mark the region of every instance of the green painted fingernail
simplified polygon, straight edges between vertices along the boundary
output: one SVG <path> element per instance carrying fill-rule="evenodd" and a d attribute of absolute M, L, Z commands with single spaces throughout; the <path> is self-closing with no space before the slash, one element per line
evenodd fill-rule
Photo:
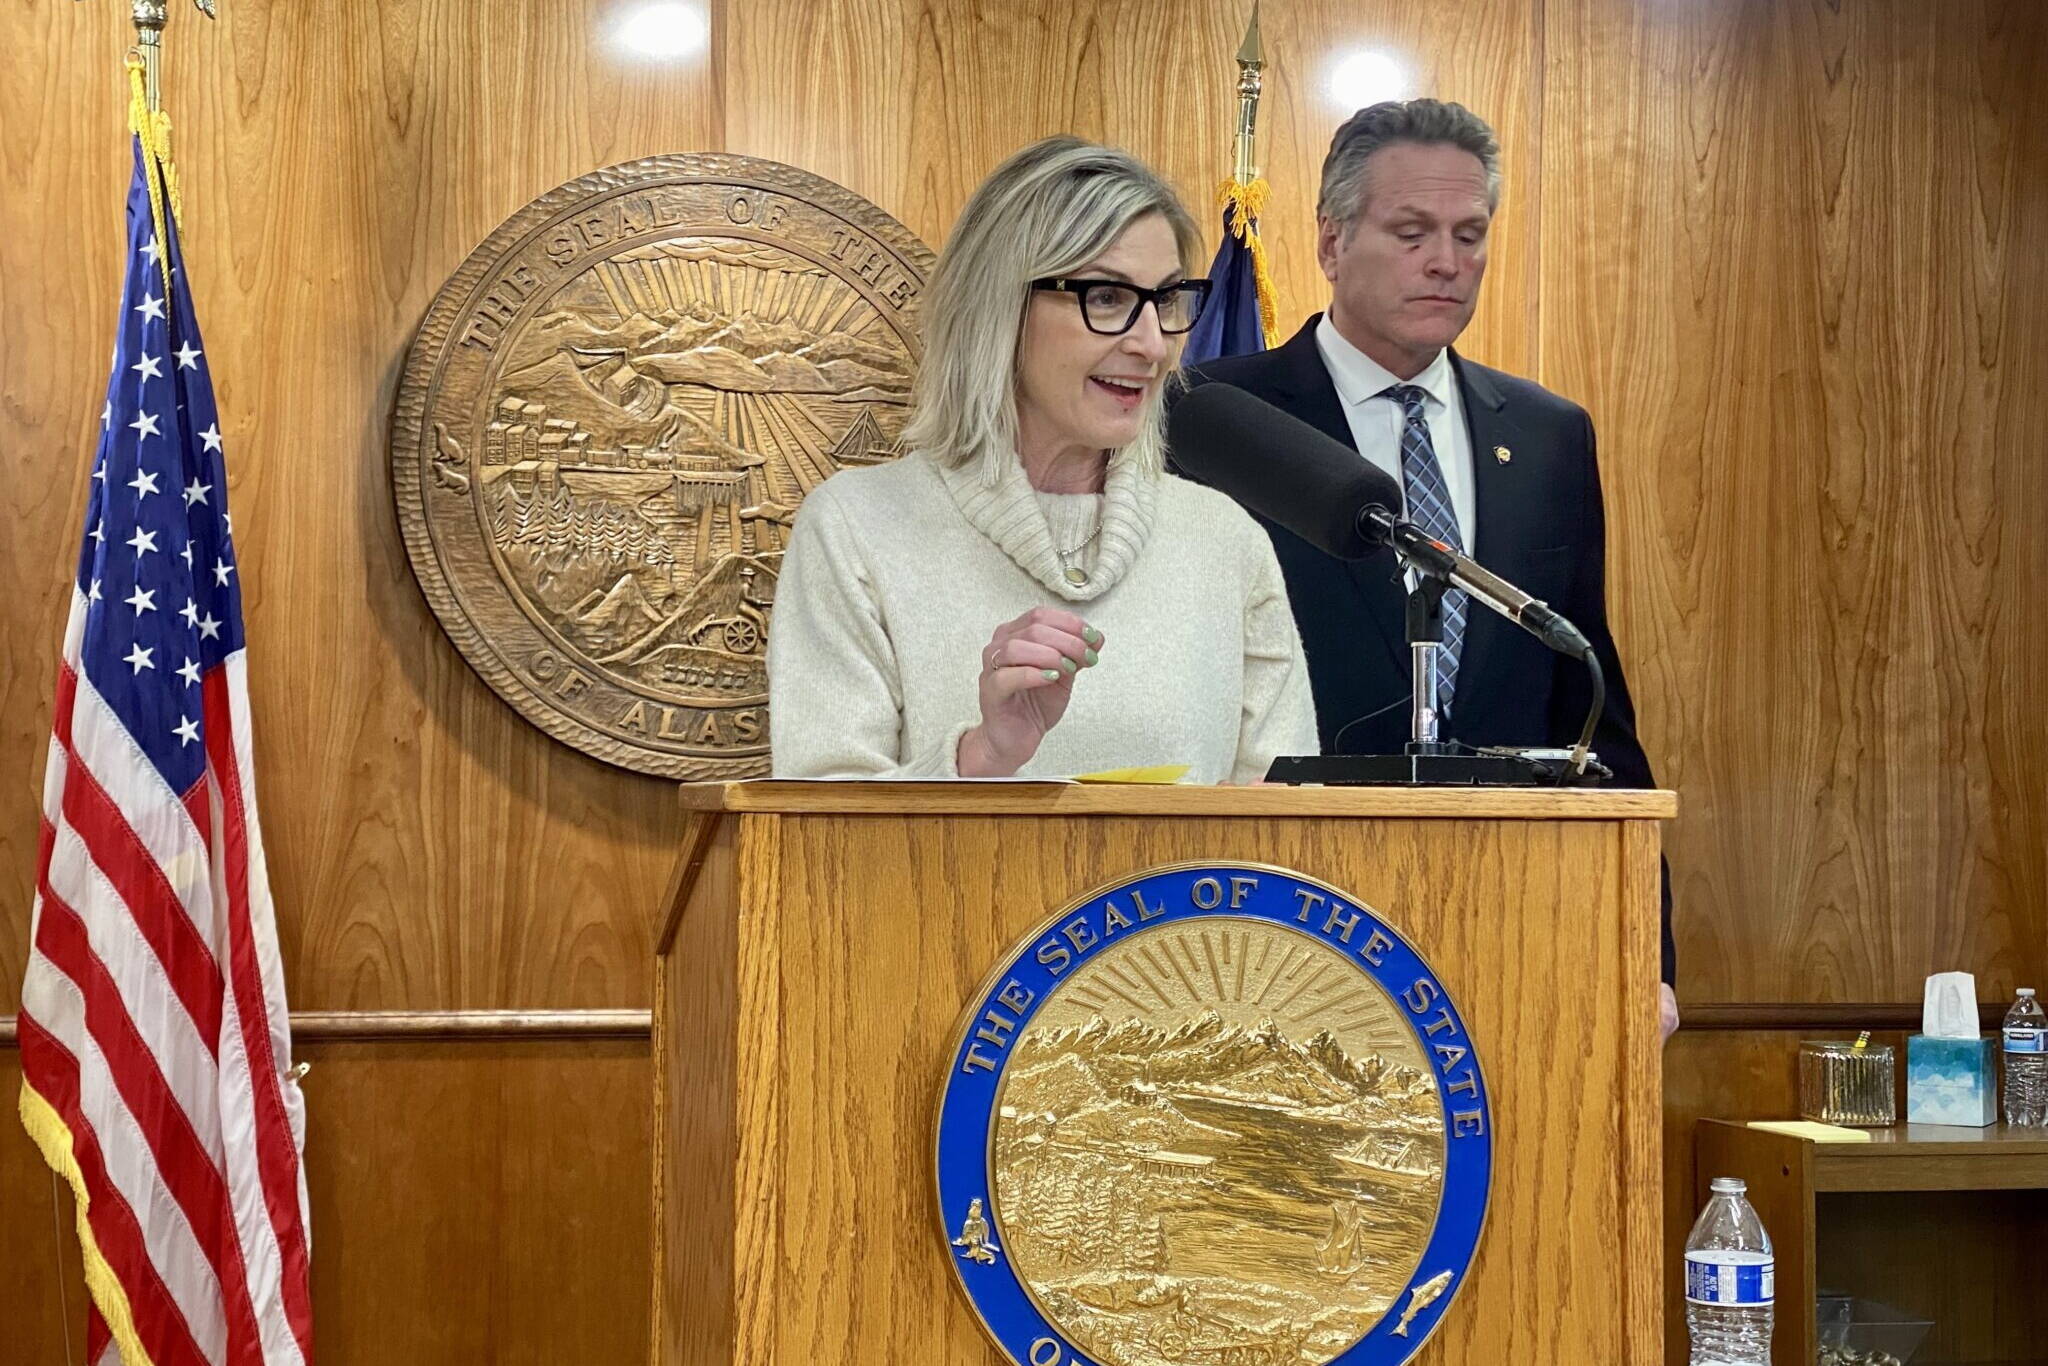
<path fill-rule="evenodd" d="M 1099 645 L 1103 638 L 1101 633 L 1091 626 L 1084 627 L 1083 638 L 1090 645 Z"/>
<path fill-rule="evenodd" d="M 1042 671 L 1045 679 L 1050 680 L 1059 680 L 1062 676 L 1060 671 L 1056 669 L 1046 669 Z"/>
<path fill-rule="evenodd" d="M 1071 659 L 1063 657 L 1060 662 L 1060 666 L 1062 670 L 1069 674 L 1077 672 L 1079 666 Z"/>
<path fill-rule="evenodd" d="M 1099 654 L 1097 650 L 1090 648 L 1085 651 L 1084 659 L 1086 664 L 1091 666 L 1099 663 Z"/>

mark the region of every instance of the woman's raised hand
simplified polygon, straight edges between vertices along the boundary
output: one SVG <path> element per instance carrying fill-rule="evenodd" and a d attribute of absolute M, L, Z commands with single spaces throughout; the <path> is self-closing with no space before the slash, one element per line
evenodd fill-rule
<path fill-rule="evenodd" d="M 1063 718 L 1080 671 L 1096 663 L 1105 637 L 1072 612 L 1039 606 L 997 627 L 981 653 L 979 683 L 980 723 L 962 737 L 955 761 L 961 777 L 1000 777 L 1013 775 L 1035 754 L 1046 734 Z"/>

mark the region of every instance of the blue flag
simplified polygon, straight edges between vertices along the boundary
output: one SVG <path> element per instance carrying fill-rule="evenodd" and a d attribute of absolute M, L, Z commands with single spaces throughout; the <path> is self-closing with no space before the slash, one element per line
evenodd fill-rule
<path fill-rule="evenodd" d="M 1214 285 L 1205 311 L 1187 337 L 1182 364 L 1195 365 L 1212 359 L 1261 351 L 1271 345 L 1261 307 L 1262 248 L 1259 243 L 1257 218 L 1248 212 L 1246 199 L 1254 186 L 1263 191 L 1263 181 L 1244 186 L 1233 183 L 1225 187 L 1224 229 L 1220 246 L 1209 273 Z"/>

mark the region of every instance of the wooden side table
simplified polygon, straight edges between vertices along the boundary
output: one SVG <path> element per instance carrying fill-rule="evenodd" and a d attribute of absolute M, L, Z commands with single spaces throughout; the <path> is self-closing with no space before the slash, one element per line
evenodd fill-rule
<path fill-rule="evenodd" d="M 1886 1303 L 1936 1324 L 1912 1366 L 2006 1366 L 2010 1363 L 2048 1363 L 2048 1284 L 2039 1270 L 2022 1274 L 2010 1265 L 2021 1238 L 2048 1249 L 2048 1132 L 1906 1124 L 1873 1131 L 1870 1143 L 1819 1143 L 1730 1121 L 1707 1119 L 1697 1126 L 1696 1201 L 1703 1208 L 1713 1176 L 1740 1176 L 1773 1242 L 1776 1261 L 1776 1311 L 1772 1366 L 1812 1366 L 1817 1357 L 1816 1294 L 1822 1285 Z"/>

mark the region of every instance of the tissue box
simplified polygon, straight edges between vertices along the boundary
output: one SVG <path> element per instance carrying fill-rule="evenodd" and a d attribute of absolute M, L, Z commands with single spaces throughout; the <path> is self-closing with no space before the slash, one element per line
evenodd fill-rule
<path fill-rule="evenodd" d="M 1985 1127 L 1997 1122 L 1997 1090 L 1993 1051 L 1995 1038 L 1953 1039 L 1914 1034 L 1907 1039 L 1907 1119 L 1913 1123 Z"/>

